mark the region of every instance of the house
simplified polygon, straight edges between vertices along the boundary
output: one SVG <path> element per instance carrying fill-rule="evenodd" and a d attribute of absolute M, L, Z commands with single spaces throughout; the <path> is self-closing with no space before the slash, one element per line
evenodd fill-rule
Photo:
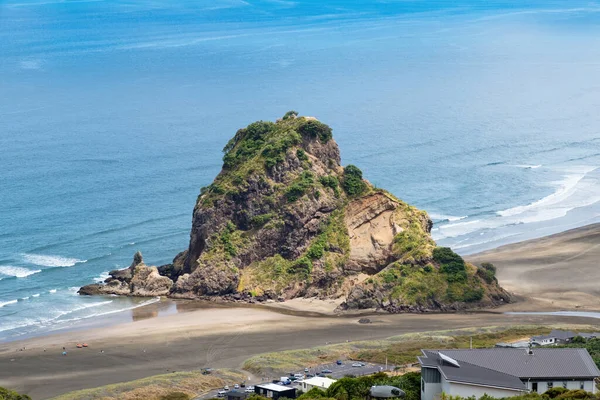
<path fill-rule="evenodd" d="M 287 398 L 292 399 L 296 398 L 296 389 L 288 386 L 272 383 L 266 383 L 264 384 L 259 384 L 255 385 L 255 393 L 264 397 L 275 399 L 282 398 Z"/>
<path fill-rule="evenodd" d="M 324 391 L 332 384 L 336 382 L 336 380 L 330 378 L 324 377 L 314 377 L 299 381 L 300 387 L 305 393 L 311 389 L 316 387 Z"/>
<path fill-rule="evenodd" d="M 554 387 L 563 387 L 569 389 L 582 389 L 592 393 L 596 392 L 594 379 L 600 376 L 600 372 L 586 349 L 574 348 L 541 348 L 529 349 L 507 348 L 491 348 L 485 349 L 437 350 L 422 350 L 423 356 L 418 357 L 421 367 L 422 380 L 421 385 L 421 400 L 435 400 L 443 393 L 454 396 L 468 397 L 473 396 L 479 398 L 485 394 L 498 398 L 515 396 L 527 392 L 535 392 L 542 393 Z"/>
<path fill-rule="evenodd" d="M 578 334 L 574 332 L 569 331 L 557 330 L 552 330 L 549 335 L 544 335 L 534 336 L 531 338 L 532 344 L 541 346 L 561 344 L 565 344 L 571 342 Z"/>

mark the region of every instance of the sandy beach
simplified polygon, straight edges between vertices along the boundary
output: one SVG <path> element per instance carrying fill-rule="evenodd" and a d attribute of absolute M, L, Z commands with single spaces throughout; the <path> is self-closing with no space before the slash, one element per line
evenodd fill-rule
<path fill-rule="evenodd" d="M 356 317 L 311 317 L 290 315 L 263 309 L 243 307 L 204 309 L 89 330 L 68 332 L 17 342 L 0 344 L 0 385 L 16 389 L 31 395 L 33 399 L 45 399 L 74 390 L 127 381 L 163 373 L 198 369 L 204 367 L 239 367 L 245 359 L 264 352 L 313 347 L 329 343 L 384 338 L 403 333 L 467 327 L 524 324 L 566 323 L 571 324 L 594 324 L 597 320 L 569 317 L 507 315 L 494 313 L 431 315 L 374 315 L 371 324 L 359 324 Z M 77 349 L 75 344 L 85 342 L 90 346 L 84 349 Z M 67 348 L 67 356 L 61 355 L 63 346 Z"/>
<path fill-rule="evenodd" d="M 503 287 L 513 293 L 525 299 L 507 308 L 517 311 L 585 310 L 600 310 L 600 290 L 597 283 L 600 278 L 600 271 L 598 261 L 600 257 L 600 224 L 595 224 L 546 237 L 504 246 L 465 258 L 473 263 L 492 262 L 497 268 L 497 278 Z"/>
<path fill-rule="evenodd" d="M 0 384 L 29 394 L 35 399 L 45 399 L 74 390 L 127 381 L 157 374 L 211 367 L 239 368 L 246 358 L 265 352 L 312 347 L 329 343 L 384 338 L 403 333 L 484 326 L 535 324 L 583 324 L 600 326 L 600 319 L 577 317 L 532 315 L 507 315 L 502 312 L 511 311 L 597 310 L 600 306 L 596 282 L 600 275 L 597 264 L 600 253 L 600 225 L 594 225 L 548 237 L 511 245 L 469 257 L 472 262 L 492 262 L 497 266 L 499 283 L 516 295 L 520 301 L 494 310 L 462 314 L 405 314 L 401 315 L 379 314 L 371 315 L 372 324 L 358 324 L 358 315 L 336 316 L 333 311 L 340 301 L 323 301 L 312 299 L 300 299 L 263 306 L 206 304 L 186 301 L 166 301 L 131 311 L 132 315 L 107 321 L 97 321 L 93 327 L 0 344 Z M 88 343 L 89 348 L 77 349 L 76 343 Z M 63 346 L 67 351 L 67 356 L 61 355 Z"/>

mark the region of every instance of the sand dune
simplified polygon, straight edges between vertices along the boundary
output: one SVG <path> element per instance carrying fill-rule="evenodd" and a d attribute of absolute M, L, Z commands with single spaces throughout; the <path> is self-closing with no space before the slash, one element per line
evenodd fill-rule
<path fill-rule="evenodd" d="M 542 238 L 509 245 L 467 257 L 468 260 L 477 264 L 483 262 L 490 262 L 497 266 L 497 276 L 501 285 L 508 290 L 527 299 L 514 305 L 506 307 L 531 311 L 569 309 L 600 310 L 600 258 L 600 224 L 595 224 Z"/>

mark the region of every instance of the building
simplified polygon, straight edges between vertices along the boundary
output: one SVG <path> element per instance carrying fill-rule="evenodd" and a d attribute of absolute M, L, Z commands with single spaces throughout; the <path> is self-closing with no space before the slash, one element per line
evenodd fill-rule
<path fill-rule="evenodd" d="M 316 387 L 324 391 L 332 384 L 336 382 L 336 380 L 330 378 L 324 377 L 314 377 L 300 381 L 299 380 L 300 387 L 305 393 L 311 389 Z"/>
<path fill-rule="evenodd" d="M 566 344 L 572 341 L 574 337 L 578 336 L 578 334 L 574 332 L 568 331 L 556 330 L 552 330 L 549 335 L 544 335 L 534 336 L 531 338 L 532 344 L 542 346 L 562 344 Z"/>
<path fill-rule="evenodd" d="M 261 384 L 255 385 L 255 393 L 264 397 L 276 399 L 280 398 L 287 398 L 292 399 L 296 398 L 296 389 L 288 386 L 272 383 Z"/>
<path fill-rule="evenodd" d="M 421 367 L 422 380 L 421 385 L 421 400 L 435 400 L 443 393 L 454 396 L 468 397 L 473 396 L 479 398 L 485 394 L 498 398 L 515 396 L 527 392 L 535 392 L 542 393 L 554 387 L 563 387 L 570 390 L 581 389 L 592 393 L 596 392 L 594 379 L 600 376 L 600 372 L 586 349 L 572 348 L 542 348 L 528 349 L 506 348 L 492 348 L 488 349 L 434 350 L 422 350 L 423 356 L 418 357 Z"/>
<path fill-rule="evenodd" d="M 248 396 L 249 398 L 249 393 L 244 392 L 246 391 L 236 390 L 232 390 L 227 392 L 224 396 L 226 400 L 245 400 Z"/>

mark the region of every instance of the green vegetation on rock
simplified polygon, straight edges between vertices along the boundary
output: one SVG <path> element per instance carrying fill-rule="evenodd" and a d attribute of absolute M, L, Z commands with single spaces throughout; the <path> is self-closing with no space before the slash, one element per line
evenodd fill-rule
<path fill-rule="evenodd" d="M 32 398 L 27 395 L 20 394 L 14 391 L 1 387 L 0 388 L 0 400 L 32 400 L 30 399 Z"/>
<path fill-rule="evenodd" d="M 367 187 L 365 183 L 362 178 L 362 171 L 357 167 L 353 165 L 349 165 L 344 168 L 343 181 L 343 187 L 345 192 L 350 196 L 357 196 L 361 194 L 365 191 Z"/>

